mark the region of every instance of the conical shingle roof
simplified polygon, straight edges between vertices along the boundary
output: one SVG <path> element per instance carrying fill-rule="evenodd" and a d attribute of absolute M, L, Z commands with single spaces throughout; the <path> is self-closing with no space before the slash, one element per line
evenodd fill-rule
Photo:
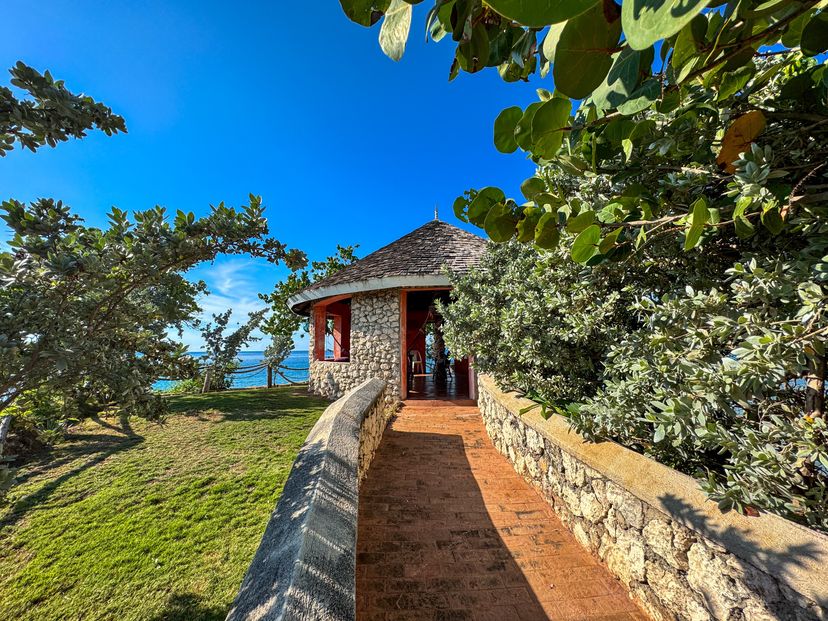
<path fill-rule="evenodd" d="M 448 286 L 448 280 L 443 271 L 444 266 L 455 272 L 464 273 L 480 262 L 487 243 L 484 239 L 445 222 L 433 220 L 332 275 L 315 283 L 290 299 L 287 304 L 296 312 L 304 312 L 313 301 L 336 295 L 389 288 L 411 287 Z"/>

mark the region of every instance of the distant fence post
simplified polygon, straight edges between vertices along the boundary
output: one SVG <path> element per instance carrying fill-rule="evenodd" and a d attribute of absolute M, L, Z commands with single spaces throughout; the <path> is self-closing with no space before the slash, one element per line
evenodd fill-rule
<path fill-rule="evenodd" d="M 205 375 L 204 382 L 201 393 L 204 394 L 208 392 L 210 388 L 211 382 L 212 371 L 212 367 L 207 367 L 205 370 Z"/>
<path fill-rule="evenodd" d="M 267 370 L 267 388 L 272 388 L 273 382 L 273 370 L 272 366 L 268 363 Z"/>

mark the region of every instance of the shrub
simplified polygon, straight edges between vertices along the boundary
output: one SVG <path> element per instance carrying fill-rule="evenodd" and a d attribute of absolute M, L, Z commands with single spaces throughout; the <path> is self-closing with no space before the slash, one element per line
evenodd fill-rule
<path fill-rule="evenodd" d="M 457 355 L 474 355 L 477 370 L 490 374 L 503 384 L 539 398 L 547 404 L 563 404 L 590 396 L 595 392 L 608 347 L 636 327 L 635 317 L 628 309 L 633 300 L 624 285 L 624 275 L 601 269 L 591 269 L 567 260 L 561 251 L 543 252 L 529 246 L 513 242 L 489 247 L 480 268 L 454 280 L 452 303 L 440 309 L 446 321 L 444 329 L 447 346 Z"/>

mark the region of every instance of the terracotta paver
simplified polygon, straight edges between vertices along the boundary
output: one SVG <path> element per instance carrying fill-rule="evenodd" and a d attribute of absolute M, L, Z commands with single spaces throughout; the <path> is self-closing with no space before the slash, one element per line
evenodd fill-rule
<path fill-rule="evenodd" d="M 613 621 L 647 620 L 618 583 L 588 552 L 581 547 L 543 499 L 492 446 L 476 407 L 433 406 L 405 407 L 388 428 L 360 492 L 357 555 L 357 614 L 359 621 L 422 620 L 523 621 L 535 619 Z"/>

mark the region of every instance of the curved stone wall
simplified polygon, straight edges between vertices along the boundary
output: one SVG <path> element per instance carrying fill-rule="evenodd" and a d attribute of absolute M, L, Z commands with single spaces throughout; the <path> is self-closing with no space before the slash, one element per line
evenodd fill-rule
<path fill-rule="evenodd" d="M 396 403 L 400 399 L 401 369 L 400 323 L 400 291 L 396 289 L 356 294 L 351 298 L 351 333 L 349 362 L 314 361 L 313 347 L 309 353 L 309 392 L 333 399 L 338 398 L 350 389 L 370 378 L 382 378 L 387 382 L 383 400 L 388 404 Z M 314 343 L 314 326 L 310 323 L 310 343 Z"/>
<path fill-rule="evenodd" d="M 353 389 L 327 408 L 312 430 L 299 453 L 253 560 L 244 578 L 239 592 L 227 617 L 228 621 L 244 621 L 300 619 L 324 619 L 332 621 L 353 621 L 355 617 L 355 558 L 359 489 L 359 483 L 369 466 L 392 411 L 381 398 L 386 388 L 385 381 L 371 378 Z"/>
<path fill-rule="evenodd" d="M 752 518 L 733 512 L 723 514 L 690 477 L 612 442 L 588 443 L 571 429 L 559 415 L 544 420 L 537 409 L 519 414 L 533 402 L 501 391 L 490 377 L 481 376 L 479 384 L 479 405 L 489 435 L 499 451 L 508 457 L 516 470 L 536 486 L 583 546 L 599 557 L 654 619 L 705 621 L 719 619 L 731 621 L 828 619 L 828 537 L 769 513 Z"/>

